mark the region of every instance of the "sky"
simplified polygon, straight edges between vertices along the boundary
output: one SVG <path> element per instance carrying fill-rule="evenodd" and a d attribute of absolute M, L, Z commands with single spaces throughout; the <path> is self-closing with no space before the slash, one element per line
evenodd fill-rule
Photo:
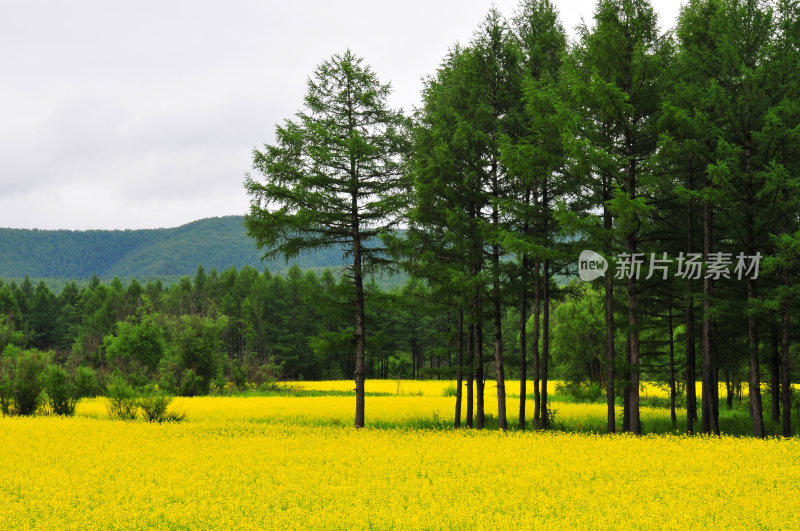
<path fill-rule="evenodd" d="M 207 217 L 246 214 L 249 202 L 242 183 L 251 166 L 253 150 L 274 141 L 274 125 L 292 117 L 302 106 L 306 80 L 320 62 L 349 48 L 371 65 L 381 80 L 393 86 L 390 104 L 408 111 L 419 104 L 423 77 L 433 74 L 451 45 L 466 42 L 493 4 L 508 18 L 516 11 L 518 0 L 406 0 L 281 1 L 263 0 L 118 0 L 1 0 L 0 5 L 0 227 L 52 229 L 129 229 L 173 227 Z M 583 19 L 590 25 L 595 0 L 555 0 L 563 25 L 571 35 Z M 681 4 L 678 0 L 653 0 L 663 31 L 673 26 Z"/>

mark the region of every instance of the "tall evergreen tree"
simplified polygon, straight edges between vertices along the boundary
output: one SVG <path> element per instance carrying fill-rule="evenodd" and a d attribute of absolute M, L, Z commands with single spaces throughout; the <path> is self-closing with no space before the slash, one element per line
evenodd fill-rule
<path fill-rule="evenodd" d="M 254 153 L 254 168 L 266 178 L 263 183 L 247 175 L 245 186 L 251 198 L 251 208 L 246 220 L 247 231 L 266 251 L 265 256 L 283 255 L 288 259 L 307 249 L 340 247 L 352 261 L 348 269 L 352 279 L 356 346 L 355 367 L 356 403 L 355 426 L 364 427 L 365 322 L 363 276 L 365 268 L 387 263 L 380 247 L 364 244 L 396 224 L 407 191 L 402 170 L 402 155 L 406 150 L 405 119 L 400 112 L 390 109 L 387 101 L 390 90 L 361 59 L 349 51 L 321 63 L 308 81 L 304 109 L 298 113 L 296 122 L 288 120 L 276 129 L 276 143 Z"/>
<path fill-rule="evenodd" d="M 504 236 L 504 246 L 518 257 L 520 285 L 519 291 L 520 325 L 520 391 L 519 428 L 526 426 L 528 293 L 533 293 L 534 324 L 531 343 L 533 356 L 534 390 L 534 424 L 539 426 L 541 409 L 539 340 L 540 334 L 541 286 L 540 271 L 543 261 L 547 256 L 549 235 L 546 231 L 541 209 L 541 193 L 545 188 L 547 178 L 561 165 L 564 157 L 561 140 L 560 118 L 557 110 L 560 94 L 557 84 L 566 47 L 566 37 L 555 8 L 549 0 L 530 0 L 522 2 L 514 21 L 522 51 L 523 89 L 524 112 L 517 139 L 506 138 L 503 147 L 503 162 L 508 167 L 513 190 L 505 205 L 512 219 Z"/>
<path fill-rule="evenodd" d="M 627 296 L 627 335 L 630 354 L 626 404 L 632 433 L 641 433 L 639 410 L 639 376 L 640 350 L 636 260 L 642 257 L 638 248 L 642 233 L 642 223 L 649 209 L 646 192 L 656 173 L 654 162 L 657 134 L 656 128 L 670 52 L 667 42 L 658 32 L 656 15 L 647 0 L 600 0 L 595 15 L 595 28 L 582 28 L 581 42 L 573 58 L 572 91 L 579 123 L 571 152 L 578 159 L 574 167 L 587 173 L 586 182 L 598 207 L 603 209 L 603 229 L 588 228 L 600 236 L 600 245 L 607 253 L 615 247 L 612 240 L 616 234 L 623 246 L 628 267 L 618 270 L 619 279 L 625 280 Z M 606 282 L 606 360 L 608 371 L 615 365 L 613 338 L 613 284 L 609 270 Z M 613 380 L 609 373 L 607 384 L 609 432 L 613 430 Z"/>

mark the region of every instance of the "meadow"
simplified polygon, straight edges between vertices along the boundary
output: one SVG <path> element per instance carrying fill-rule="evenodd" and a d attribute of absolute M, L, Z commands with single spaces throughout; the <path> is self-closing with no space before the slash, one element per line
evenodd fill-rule
<path fill-rule="evenodd" d="M 74 417 L 0 418 L 0 529 L 142 529 L 376 528 L 380 529 L 629 527 L 640 528 L 710 527 L 800 527 L 800 513 L 790 510 L 800 493 L 800 439 L 686 436 L 680 435 L 611 436 L 587 433 L 453 430 L 449 428 L 454 398 L 443 396 L 447 382 L 375 381 L 367 383 L 367 429 L 352 429 L 353 398 L 347 394 L 351 382 L 319 382 L 302 384 L 306 394 L 290 395 L 177 398 L 170 407 L 186 414 L 184 422 L 157 424 L 109 420 L 104 398 L 80 401 Z M 604 406 L 553 401 L 565 429 L 604 421 Z M 642 411 L 652 422 L 664 413 L 659 407 Z M 497 410 L 487 387 L 487 414 Z"/>

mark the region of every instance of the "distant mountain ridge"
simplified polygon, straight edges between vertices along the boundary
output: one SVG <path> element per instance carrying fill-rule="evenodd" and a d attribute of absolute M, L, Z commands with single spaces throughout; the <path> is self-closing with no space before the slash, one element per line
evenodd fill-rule
<path fill-rule="evenodd" d="M 262 270 L 266 267 L 275 272 L 285 271 L 288 267 L 283 259 L 261 262 L 262 253 L 246 234 L 243 215 L 198 220 L 176 228 L 133 230 L 91 230 L 85 231 L 22 229 L 0 229 L 0 278 L 20 278 L 26 276 L 33 278 L 87 279 L 96 273 L 100 278 L 137 278 L 142 280 L 194 274 L 201 263 L 207 271 L 214 269 L 221 271 L 230 267 L 240 268 L 246 265 Z M 344 265 L 341 249 L 328 249 L 299 256 L 295 261 L 303 269 L 332 267 L 336 268 Z"/>

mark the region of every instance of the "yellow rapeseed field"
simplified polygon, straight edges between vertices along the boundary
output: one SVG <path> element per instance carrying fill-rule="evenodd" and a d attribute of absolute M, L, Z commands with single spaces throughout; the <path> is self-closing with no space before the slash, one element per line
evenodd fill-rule
<path fill-rule="evenodd" d="M 185 422 L 160 424 L 108 420 L 104 399 L 83 400 L 74 417 L 0 418 L 0 529 L 300 529 L 575 528 L 622 527 L 649 528 L 800 528 L 800 512 L 793 509 L 800 494 L 800 440 L 670 436 L 613 436 L 554 432 L 538 433 L 413 428 L 418 425 L 449 426 L 454 402 L 429 382 L 412 382 L 421 386 L 398 396 L 369 396 L 366 403 L 367 429 L 352 429 L 354 398 L 347 396 L 206 397 L 176 399 L 171 408 L 187 413 Z M 559 418 L 573 425 L 605 418 L 604 405 L 556 403 Z M 495 414 L 496 405 L 487 389 L 487 414 Z M 663 415 L 663 410 L 642 410 L 646 426 L 650 415 Z M 517 400 L 509 400 L 509 413 L 516 409 Z"/>

